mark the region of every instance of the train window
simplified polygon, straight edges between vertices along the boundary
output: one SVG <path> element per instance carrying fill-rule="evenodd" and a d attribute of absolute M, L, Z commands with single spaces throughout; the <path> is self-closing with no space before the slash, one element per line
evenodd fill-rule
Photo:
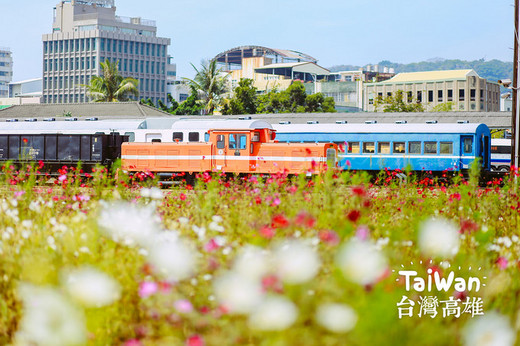
<path fill-rule="evenodd" d="M 496 154 L 511 154 L 511 146 L 493 145 L 491 147 L 491 153 Z"/>
<path fill-rule="evenodd" d="M 199 133 L 197 132 L 189 132 L 188 137 L 189 142 L 198 142 L 199 140 Z"/>
<path fill-rule="evenodd" d="M 161 139 L 157 138 L 155 138 L 150 141 L 153 143 L 160 143 L 161 141 Z"/>
<path fill-rule="evenodd" d="M 405 143 L 403 142 L 394 142 L 393 145 L 393 153 L 405 153 Z"/>
<path fill-rule="evenodd" d="M 440 154 L 453 154 L 453 143 L 451 142 L 441 142 L 440 145 Z"/>
<path fill-rule="evenodd" d="M 408 145 L 408 153 L 411 154 L 421 154 L 421 142 L 409 142 Z"/>
<path fill-rule="evenodd" d="M 473 151 L 472 144 L 473 146 L 473 139 L 471 138 L 464 138 L 463 146 L 464 152 L 465 154 L 472 153 Z"/>
<path fill-rule="evenodd" d="M 209 133 L 206 132 L 204 135 L 204 138 L 205 142 L 209 142 L 210 137 Z"/>
<path fill-rule="evenodd" d="M 251 142 L 259 142 L 260 140 L 260 133 L 258 132 L 254 132 L 251 139 Z"/>
<path fill-rule="evenodd" d="M 224 149 L 225 147 L 225 136 L 223 135 L 217 135 L 217 149 Z"/>
<path fill-rule="evenodd" d="M 437 154 L 437 142 L 424 142 L 424 154 Z"/>
<path fill-rule="evenodd" d="M 239 149 L 246 149 L 247 141 L 247 139 L 246 135 L 239 135 Z"/>
<path fill-rule="evenodd" d="M 373 142 L 364 142 L 363 145 L 363 153 L 375 153 L 375 143 Z"/>
<path fill-rule="evenodd" d="M 379 142 L 378 145 L 378 152 L 382 154 L 390 154 L 390 143 L 388 142 Z"/>
<path fill-rule="evenodd" d="M 229 137 L 229 144 L 228 142 L 229 149 L 236 149 L 236 135 L 234 134 L 230 134 Z"/>
<path fill-rule="evenodd" d="M 361 153 L 360 152 L 360 143 L 358 142 L 349 142 L 348 145 L 348 153 L 357 154 Z"/>
<path fill-rule="evenodd" d="M 181 132 L 173 132 L 172 139 L 174 142 L 177 141 L 182 142 L 183 140 L 183 133 Z"/>

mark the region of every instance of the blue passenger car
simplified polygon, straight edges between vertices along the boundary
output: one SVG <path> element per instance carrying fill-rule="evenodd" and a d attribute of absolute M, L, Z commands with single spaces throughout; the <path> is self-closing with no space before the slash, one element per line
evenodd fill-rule
<path fill-rule="evenodd" d="M 390 170 L 401 169 L 408 167 L 415 171 L 424 171 L 441 172 L 446 170 L 453 171 L 462 171 L 467 170 L 475 159 L 479 158 L 483 170 L 490 171 L 490 129 L 484 124 L 454 124 L 285 124 L 273 125 L 277 132 L 276 139 L 281 142 L 332 142 L 337 144 L 345 150 L 339 152 L 338 165 L 344 169 L 378 171 L 386 168 Z"/>

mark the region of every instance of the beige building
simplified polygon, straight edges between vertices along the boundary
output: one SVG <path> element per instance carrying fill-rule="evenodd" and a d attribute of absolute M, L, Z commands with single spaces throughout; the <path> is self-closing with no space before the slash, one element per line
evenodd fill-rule
<path fill-rule="evenodd" d="M 399 90 L 403 91 L 405 102 L 420 102 L 424 107 L 426 111 L 431 111 L 436 105 L 451 103 L 453 111 L 495 112 L 500 110 L 500 88 L 498 84 L 482 78 L 473 70 L 447 70 L 445 71 L 436 71 L 401 73 L 386 81 L 375 83 L 366 83 L 364 87 L 364 93 L 363 110 L 369 112 L 382 111 L 382 107 L 375 109 L 374 102 L 379 96 L 383 98 L 393 95 Z"/>

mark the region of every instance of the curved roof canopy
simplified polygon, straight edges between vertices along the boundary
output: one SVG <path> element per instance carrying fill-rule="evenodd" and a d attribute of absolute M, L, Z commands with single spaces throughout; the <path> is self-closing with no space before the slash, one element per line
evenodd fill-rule
<path fill-rule="evenodd" d="M 217 60 L 218 63 L 233 65 L 242 65 L 242 59 L 254 57 L 262 57 L 264 56 L 273 58 L 273 63 L 304 62 L 310 62 L 317 63 L 317 59 L 303 53 L 291 50 L 274 49 L 261 46 L 239 46 L 223 52 L 217 55 L 213 60 Z"/>

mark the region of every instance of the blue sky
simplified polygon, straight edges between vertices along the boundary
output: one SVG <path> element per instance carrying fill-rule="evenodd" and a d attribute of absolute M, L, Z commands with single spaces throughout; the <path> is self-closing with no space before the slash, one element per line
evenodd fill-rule
<path fill-rule="evenodd" d="M 320 65 L 326 67 L 343 64 L 360 65 L 373 64 L 383 60 L 404 63 L 416 62 L 434 58 L 473 60 L 478 59 L 511 61 L 513 54 L 513 0 L 331 0 L 265 0 L 261 1 L 241 0 L 116 0 L 117 14 L 121 16 L 151 19 L 157 22 L 159 36 L 171 38 L 169 53 L 177 64 L 178 76 L 193 77 L 193 70 L 189 63 L 199 66 L 201 59 L 209 59 L 221 52 L 240 45 L 259 45 L 274 48 L 297 50 L 315 57 Z M 14 58 L 14 81 L 42 77 L 42 52 L 41 35 L 52 31 L 52 10 L 59 0 L 0 0 L 3 4 L 0 23 L 0 47 L 10 47 Z"/>

